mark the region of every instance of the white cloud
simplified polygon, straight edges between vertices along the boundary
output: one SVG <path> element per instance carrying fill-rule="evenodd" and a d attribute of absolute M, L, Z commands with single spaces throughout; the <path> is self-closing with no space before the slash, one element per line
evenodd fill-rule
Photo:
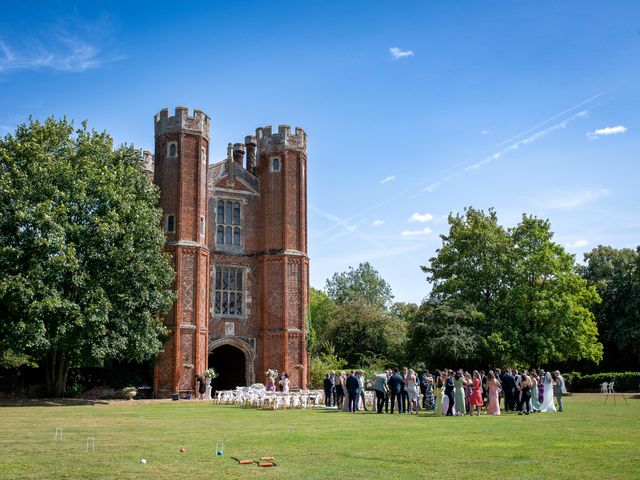
<path fill-rule="evenodd" d="M 373 221 L 372 225 L 375 227 L 377 227 L 382 225 L 386 222 L 383 221 L 385 220 L 377 219 Z"/>
<path fill-rule="evenodd" d="M 416 212 L 411 215 L 411 216 L 409 220 L 411 222 L 418 222 L 422 223 L 427 222 L 433 220 L 433 215 L 429 213 L 422 214 L 417 212 Z"/>
<path fill-rule="evenodd" d="M 419 236 L 428 235 L 432 233 L 432 230 L 429 228 L 425 228 L 421 230 L 406 230 L 401 232 L 401 236 L 406 237 Z"/>
<path fill-rule="evenodd" d="M 586 137 L 592 140 L 596 140 L 602 136 L 606 136 L 620 134 L 627 132 L 627 128 L 621 125 L 618 125 L 613 127 L 607 127 L 595 130 L 586 134 Z"/>
<path fill-rule="evenodd" d="M 578 207 L 609 195 L 610 191 L 606 189 L 602 188 L 601 189 L 580 191 L 571 191 L 559 192 L 553 195 L 545 204 L 546 208 L 557 209 L 570 209 Z"/>
<path fill-rule="evenodd" d="M 488 130 L 482 130 L 481 133 L 483 135 L 487 135 L 491 132 Z"/>
<path fill-rule="evenodd" d="M 401 50 L 401 49 L 397 47 L 388 48 L 395 61 L 402 58 L 414 56 L 414 52 L 410 50 Z"/>
<path fill-rule="evenodd" d="M 588 241 L 586 240 L 578 240 L 574 242 L 569 242 L 565 244 L 565 247 L 571 249 L 584 247 L 588 245 Z"/>
<path fill-rule="evenodd" d="M 382 184 L 383 184 L 397 180 L 395 176 L 388 176 L 379 182 Z"/>
<path fill-rule="evenodd" d="M 114 37 L 109 16 L 105 14 L 92 22 L 87 22 L 72 18 L 59 20 L 44 26 L 33 26 L 34 30 L 27 35 L 23 32 L 6 32 L 4 38 L 0 40 L 0 73 L 24 70 L 39 70 L 48 69 L 67 72 L 81 72 L 101 67 L 109 63 L 120 60 L 125 57 L 116 54 L 108 48 Z M 7 42 L 7 38 L 11 38 L 11 43 Z"/>

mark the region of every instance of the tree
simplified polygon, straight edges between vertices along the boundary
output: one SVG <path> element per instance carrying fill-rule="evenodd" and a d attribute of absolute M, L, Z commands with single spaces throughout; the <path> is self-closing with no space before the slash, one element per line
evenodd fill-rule
<path fill-rule="evenodd" d="M 389 308 L 393 297 L 390 286 L 368 262 L 359 264 L 357 269 L 349 267 L 348 271 L 340 273 L 335 273 L 332 278 L 327 280 L 326 285 L 327 293 L 330 298 L 337 303 L 346 303 L 356 301 L 360 301 L 375 308 L 385 309 Z"/>
<path fill-rule="evenodd" d="M 113 149 L 113 141 L 108 134 L 88 130 L 85 122 L 76 132 L 71 122 L 51 118 L 42 123 L 31 120 L 0 141 L 0 319 L 0 351 L 3 357 L 24 358 L 43 367 L 49 395 L 63 395 L 69 366 L 100 366 L 105 360 L 142 361 L 152 358 L 160 349 L 166 331 L 160 318 L 170 307 L 174 298 L 171 288 L 174 274 L 164 250 L 165 237 L 160 229 L 161 211 L 157 208 L 158 192 L 142 171 L 140 152 L 128 145 Z"/>
<path fill-rule="evenodd" d="M 604 358 L 607 367 L 617 369 L 636 369 L 640 364 L 640 315 L 638 311 L 638 297 L 640 293 L 640 256 L 637 251 L 627 248 L 619 249 L 600 245 L 584 255 L 586 264 L 580 268 L 581 275 L 589 284 L 594 286 L 602 299 L 601 303 L 594 306 L 594 312 L 604 347 Z"/>
<path fill-rule="evenodd" d="M 458 305 L 474 309 L 482 314 L 476 327 L 481 336 L 480 359 L 492 365 L 508 362 L 524 365 L 540 365 L 572 359 L 586 359 L 597 362 L 602 359 L 602 346 L 598 341 L 598 332 L 590 307 L 599 301 L 596 291 L 577 275 L 574 258 L 553 240 L 549 222 L 525 215 L 516 227 L 509 229 L 502 228 L 493 209 L 488 214 L 468 207 L 463 215 L 449 216 L 450 230 L 448 235 L 442 235 L 443 246 L 423 269 L 434 284 L 431 299 L 440 302 L 453 301 Z"/>
<path fill-rule="evenodd" d="M 354 301 L 338 305 L 329 322 L 323 338 L 324 342 L 329 342 L 334 346 L 336 355 L 346 360 L 350 367 L 365 367 L 374 362 L 381 362 L 397 363 L 403 354 L 402 346 L 406 335 L 406 323 L 385 311 L 360 301 Z"/>
<path fill-rule="evenodd" d="M 478 359 L 482 338 L 475 325 L 481 317 L 480 313 L 468 305 L 451 302 L 442 302 L 428 301 L 423 303 L 414 316 L 409 326 L 409 340 L 408 347 L 409 353 L 413 361 L 422 362 L 431 368 L 444 367 L 473 367 L 472 363 Z"/>

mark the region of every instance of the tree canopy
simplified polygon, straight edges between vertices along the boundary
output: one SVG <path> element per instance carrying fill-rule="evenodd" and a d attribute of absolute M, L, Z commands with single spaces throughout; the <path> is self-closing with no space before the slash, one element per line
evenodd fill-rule
<path fill-rule="evenodd" d="M 334 301 L 338 303 L 344 303 L 356 301 L 360 301 L 373 307 L 384 309 L 389 307 L 393 299 L 392 291 L 390 286 L 368 262 L 364 262 L 359 264 L 358 268 L 349 267 L 346 272 L 336 273 L 326 282 L 326 288 L 328 296 Z"/>
<path fill-rule="evenodd" d="M 640 257 L 639 251 L 627 248 L 617 249 L 600 245 L 584 255 L 585 265 L 580 268 L 580 272 L 587 282 L 595 287 L 603 302 L 594 307 L 594 312 L 605 350 L 605 362 L 609 368 L 638 368 L 640 361 Z"/>
<path fill-rule="evenodd" d="M 0 141 L 0 318 L 0 351 L 5 362 L 11 364 L 29 362 L 44 366 L 49 394 L 63 394 L 68 367 L 101 365 L 106 359 L 142 361 L 153 357 L 161 347 L 165 329 L 159 316 L 170 308 L 174 298 L 171 288 L 174 273 L 163 250 L 165 239 L 160 227 L 161 211 L 157 208 L 158 190 L 143 173 L 139 152 L 129 145 L 115 148 L 109 134 L 87 130 L 86 123 L 75 131 L 72 122 L 50 118 L 43 123 L 31 120 Z"/>
<path fill-rule="evenodd" d="M 574 257 L 565 251 L 562 246 L 552 241 L 553 234 L 548 221 L 525 215 L 517 226 L 507 229 L 499 225 L 496 213 L 467 208 L 463 215 L 449 216 L 450 233 L 441 236 L 442 246 L 423 270 L 434 284 L 430 301 L 437 303 L 453 301 L 462 311 L 474 310 L 482 314 L 472 327 L 480 346 L 479 356 L 482 361 L 493 365 L 509 363 L 524 365 L 539 365 L 571 359 L 588 359 L 598 362 L 602 357 L 602 346 L 598 341 L 598 330 L 590 308 L 600 300 L 595 290 L 576 273 Z"/>

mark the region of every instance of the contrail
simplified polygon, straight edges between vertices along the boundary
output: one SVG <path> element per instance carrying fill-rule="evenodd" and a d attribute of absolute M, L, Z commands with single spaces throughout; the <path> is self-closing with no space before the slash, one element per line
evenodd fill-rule
<path fill-rule="evenodd" d="M 565 127 L 570 122 L 584 115 L 586 112 L 581 111 L 575 114 L 559 123 L 545 129 L 526 138 L 513 143 L 508 147 L 487 157 L 479 162 L 467 166 L 463 169 L 432 182 L 424 188 L 422 184 L 416 185 L 389 197 L 385 200 L 367 209 L 343 219 L 336 218 L 331 220 L 335 222 L 335 224 L 317 233 L 323 234 L 333 230 L 341 226 L 350 225 L 350 221 L 374 211 L 400 198 L 404 197 L 410 193 L 420 189 L 429 192 L 433 192 L 443 184 L 469 171 L 474 170 L 499 158 L 510 151 L 518 149 L 520 146 L 532 143 L 545 136 L 552 131 Z M 503 146 L 522 136 L 535 130 L 560 117 L 594 101 L 605 94 L 601 92 L 569 108 L 562 111 L 510 138 L 494 146 L 490 150 Z M 346 227 L 344 233 L 348 233 Z M 311 208 L 318 213 L 317 209 Z"/>

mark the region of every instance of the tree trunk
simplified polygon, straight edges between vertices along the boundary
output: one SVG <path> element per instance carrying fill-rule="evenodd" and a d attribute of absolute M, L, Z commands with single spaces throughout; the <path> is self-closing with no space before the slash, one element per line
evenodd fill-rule
<path fill-rule="evenodd" d="M 69 366 L 69 361 L 66 354 L 63 352 L 59 352 L 54 349 L 48 353 L 45 369 L 45 378 L 47 393 L 49 396 L 56 397 L 62 397 L 65 393 L 67 377 Z"/>

